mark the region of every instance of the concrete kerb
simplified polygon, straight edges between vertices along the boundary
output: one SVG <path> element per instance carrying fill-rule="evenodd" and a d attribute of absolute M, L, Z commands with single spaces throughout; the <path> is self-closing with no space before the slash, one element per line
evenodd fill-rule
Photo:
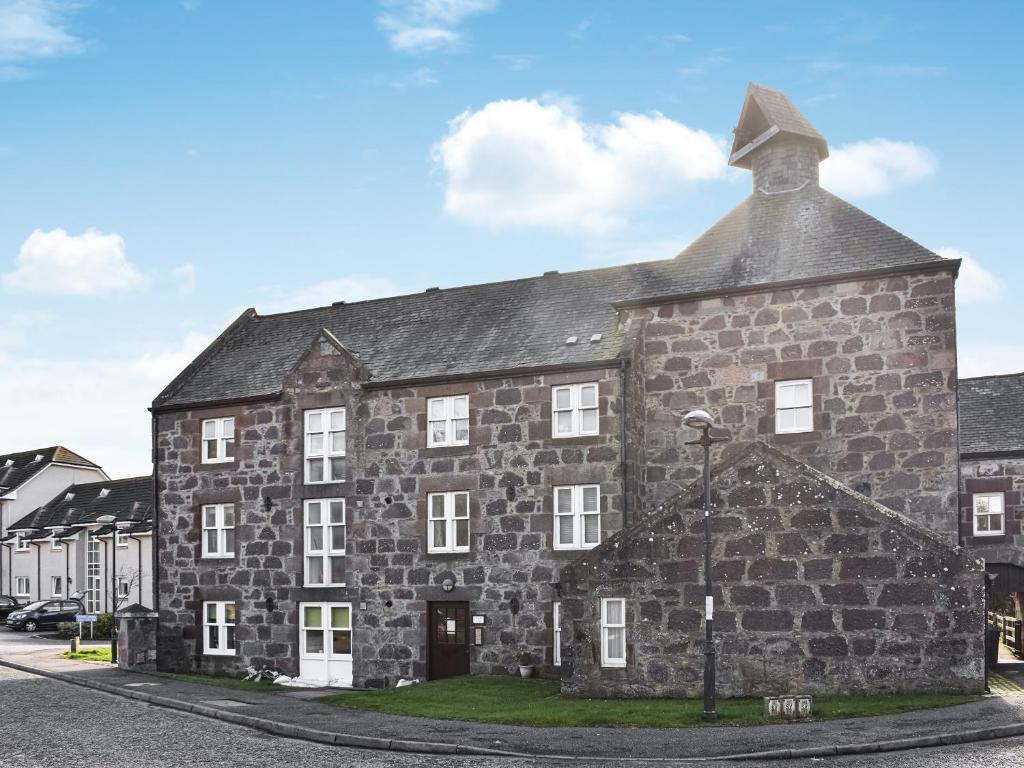
<path fill-rule="evenodd" d="M 33 667 L 0 658 L 1 666 L 161 707 L 244 726 L 279 736 L 338 746 L 391 751 L 436 754 L 455 754 L 567 761 L 637 762 L 666 764 L 810 758 L 901 751 L 912 749 L 985 741 L 1024 735 L 1024 723 L 902 739 L 798 749 L 784 749 L 716 756 L 687 758 L 651 757 L 637 758 L 525 753 L 460 744 L 379 738 L 317 730 L 132 690 L 60 672 Z"/>

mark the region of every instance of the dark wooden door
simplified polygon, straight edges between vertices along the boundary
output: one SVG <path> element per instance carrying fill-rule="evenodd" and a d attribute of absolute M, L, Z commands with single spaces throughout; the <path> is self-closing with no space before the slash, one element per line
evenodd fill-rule
<path fill-rule="evenodd" d="M 433 602 L 428 604 L 429 679 L 439 679 L 469 674 L 470 648 L 469 609 L 467 602 Z"/>

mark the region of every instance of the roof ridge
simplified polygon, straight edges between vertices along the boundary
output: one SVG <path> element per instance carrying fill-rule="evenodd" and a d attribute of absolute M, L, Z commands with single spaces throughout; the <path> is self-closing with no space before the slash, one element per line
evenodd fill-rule
<path fill-rule="evenodd" d="M 997 379 L 1017 377 L 1024 377 L 1024 371 L 1016 372 L 1000 374 L 996 374 L 959 378 L 958 382 L 967 382 L 992 379 Z"/>

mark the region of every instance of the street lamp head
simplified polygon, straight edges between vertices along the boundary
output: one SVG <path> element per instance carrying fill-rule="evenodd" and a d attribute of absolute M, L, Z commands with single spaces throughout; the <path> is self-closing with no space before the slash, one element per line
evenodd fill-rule
<path fill-rule="evenodd" d="M 707 411 L 698 409 L 691 411 L 684 416 L 683 423 L 689 427 L 700 430 L 709 430 L 714 424 L 714 419 Z"/>

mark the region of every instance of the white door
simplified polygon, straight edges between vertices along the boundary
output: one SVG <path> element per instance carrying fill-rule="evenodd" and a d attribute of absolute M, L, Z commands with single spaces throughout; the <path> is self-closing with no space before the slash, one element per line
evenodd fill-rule
<path fill-rule="evenodd" d="M 300 679 L 306 682 L 335 687 L 352 687 L 352 612 L 350 603 L 300 603 Z"/>

